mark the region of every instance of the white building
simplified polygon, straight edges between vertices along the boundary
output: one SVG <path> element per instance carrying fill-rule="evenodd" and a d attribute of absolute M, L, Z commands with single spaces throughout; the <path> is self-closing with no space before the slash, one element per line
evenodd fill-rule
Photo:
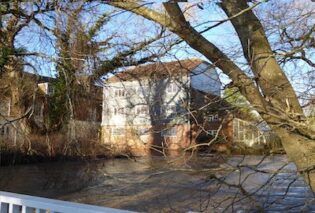
<path fill-rule="evenodd" d="M 202 107 L 206 103 L 205 99 L 210 97 L 217 98 L 220 96 L 221 84 L 216 70 L 207 62 L 197 59 L 191 59 L 162 63 L 158 63 L 140 66 L 120 72 L 106 80 L 103 95 L 102 132 L 102 141 L 119 151 L 128 152 L 137 155 L 145 155 L 154 150 L 159 151 L 184 149 L 194 142 L 194 132 L 192 131 L 192 117 L 199 116 L 191 110 L 195 107 Z M 216 118 L 215 121 L 219 120 L 218 115 L 210 115 Z M 215 133 L 215 129 L 209 132 Z"/>

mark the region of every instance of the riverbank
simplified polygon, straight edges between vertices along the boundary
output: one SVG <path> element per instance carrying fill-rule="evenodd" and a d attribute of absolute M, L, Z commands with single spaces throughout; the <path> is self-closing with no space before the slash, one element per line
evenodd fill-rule
<path fill-rule="evenodd" d="M 45 163 L 52 162 L 56 162 L 79 161 L 85 161 L 101 159 L 107 159 L 115 157 L 122 157 L 119 155 L 114 155 L 104 146 L 99 145 L 99 146 L 88 149 L 86 152 L 81 152 L 76 148 L 70 147 L 68 150 L 64 151 L 60 148 L 53 151 L 55 152 L 48 152 L 47 147 L 43 148 L 38 148 L 38 146 L 32 147 L 32 149 L 28 149 L 24 146 L 15 147 L 17 146 L 8 146 L 3 144 L 0 147 L 0 166 L 9 166 L 29 164 L 33 164 L 47 162 Z"/>
<path fill-rule="evenodd" d="M 47 162 L 56 162 L 79 161 L 85 161 L 105 159 L 126 158 L 131 158 L 133 159 L 140 156 L 133 156 L 127 153 L 114 153 L 107 147 L 100 144 L 92 149 L 90 148 L 88 152 L 81 152 L 73 151 L 73 148 L 70 149 L 70 152 L 62 153 L 61 149 L 53 153 L 48 153 L 43 149 L 38 149 L 34 148 L 30 151 L 26 151 L 26 148 L 20 148 L 4 146 L 0 146 L 0 166 L 7 166 L 29 164 L 33 164 Z M 242 155 L 266 155 L 285 154 L 284 149 L 272 149 L 269 147 L 262 146 L 258 147 L 247 147 L 240 144 L 236 144 L 230 148 L 223 149 L 226 151 L 222 151 L 209 147 L 202 147 L 198 151 L 193 153 L 189 152 L 178 151 L 174 151 L 167 157 L 176 157 L 188 155 L 205 155 L 209 154 L 213 155 L 218 154 L 222 154 L 227 156 Z M 156 152 L 156 156 L 161 156 L 161 153 Z M 152 156 L 146 156 L 150 158 Z"/>
<path fill-rule="evenodd" d="M 1 152 L 0 155 L 0 166 L 12 166 L 30 164 L 44 163 L 51 162 L 56 162 L 75 161 L 88 160 L 92 159 L 90 157 L 86 158 L 79 157 L 73 156 L 56 155 L 54 156 L 45 156 L 37 154 L 25 154 L 21 152 L 9 151 L 5 151 L 7 152 Z"/>

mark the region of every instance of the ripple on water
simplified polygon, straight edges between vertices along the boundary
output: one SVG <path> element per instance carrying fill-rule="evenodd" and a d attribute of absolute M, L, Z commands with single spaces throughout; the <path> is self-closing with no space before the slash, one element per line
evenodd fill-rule
<path fill-rule="evenodd" d="M 315 212 L 315 203 L 313 194 L 302 178 L 295 173 L 296 169 L 293 164 L 289 164 L 285 156 L 271 156 L 267 157 L 259 156 L 233 156 L 225 159 L 217 156 L 205 156 L 181 159 L 165 159 L 160 157 L 148 158 L 142 158 L 135 160 L 117 159 L 88 162 L 44 163 L 40 164 L 0 168 L 0 189 L 2 190 L 73 201 L 78 202 L 139 211 L 154 212 L 179 212 L 192 211 L 215 212 L 243 212 L 255 212 L 260 209 L 269 212 Z"/>

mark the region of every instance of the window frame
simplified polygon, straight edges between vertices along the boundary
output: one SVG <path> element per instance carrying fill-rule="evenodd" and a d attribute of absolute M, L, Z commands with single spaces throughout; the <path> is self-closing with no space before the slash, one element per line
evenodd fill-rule
<path fill-rule="evenodd" d="M 0 129 L 0 136 L 1 136 L 5 137 L 9 135 L 9 127 L 7 125 L 3 125 Z"/>
<path fill-rule="evenodd" d="M 207 115 L 207 121 L 210 122 L 214 122 L 219 120 L 219 116 L 218 113 L 213 114 Z"/>
<path fill-rule="evenodd" d="M 170 82 L 167 87 L 166 92 L 167 90 L 167 93 L 173 94 L 179 91 L 179 89 L 178 85 L 174 82 Z"/>
<path fill-rule="evenodd" d="M 113 110 L 113 115 L 116 115 L 114 116 L 119 115 L 126 115 L 125 112 L 126 112 L 125 108 L 121 107 L 122 108 L 118 108 L 114 107 Z"/>
<path fill-rule="evenodd" d="M 208 130 L 207 133 L 207 135 L 216 136 L 218 132 L 218 130 L 212 129 L 213 130 Z"/>
<path fill-rule="evenodd" d="M 175 127 L 170 127 L 172 128 L 167 128 L 162 130 L 160 134 L 161 134 L 162 137 L 177 137 L 177 128 Z M 168 133 L 172 132 L 171 133 L 171 134 Z"/>
<path fill-rule="evenodd" d="M 135 111 L 136 115 L 149 115 L 149 107 L 146 105 L 137 105 Z"/>
<path fill-rule="evenodd" d="M 118 88 L 120 89 L 117 88 L 115 89 L 114 90 L 114 97 L 117 98 L 121 98 L 126 97 L 127 92 L 126 89 Z"/>

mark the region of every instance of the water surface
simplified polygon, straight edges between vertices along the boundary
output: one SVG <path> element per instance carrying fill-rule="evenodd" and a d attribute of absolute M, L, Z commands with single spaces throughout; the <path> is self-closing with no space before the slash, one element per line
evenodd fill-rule
<path fill-rule="evenodd" d="M 61 162 L 5 167 L 0 168 L 0 190 L 59 199 L 102 206 L 145 212 L 185 212 L 189 211 L 210 212 L 315 212 L 315 200 L 310 188 L 304 183 L 303 178 L 296 174 L 296 169 L 293 164 L 289 164 L 284 156 L 235 156 L 231 157 L 217 156 L 185 156 L 184 158 L 168 159 L 161 157 L 130 159 L 118 159 L 81 162 Z"/>

